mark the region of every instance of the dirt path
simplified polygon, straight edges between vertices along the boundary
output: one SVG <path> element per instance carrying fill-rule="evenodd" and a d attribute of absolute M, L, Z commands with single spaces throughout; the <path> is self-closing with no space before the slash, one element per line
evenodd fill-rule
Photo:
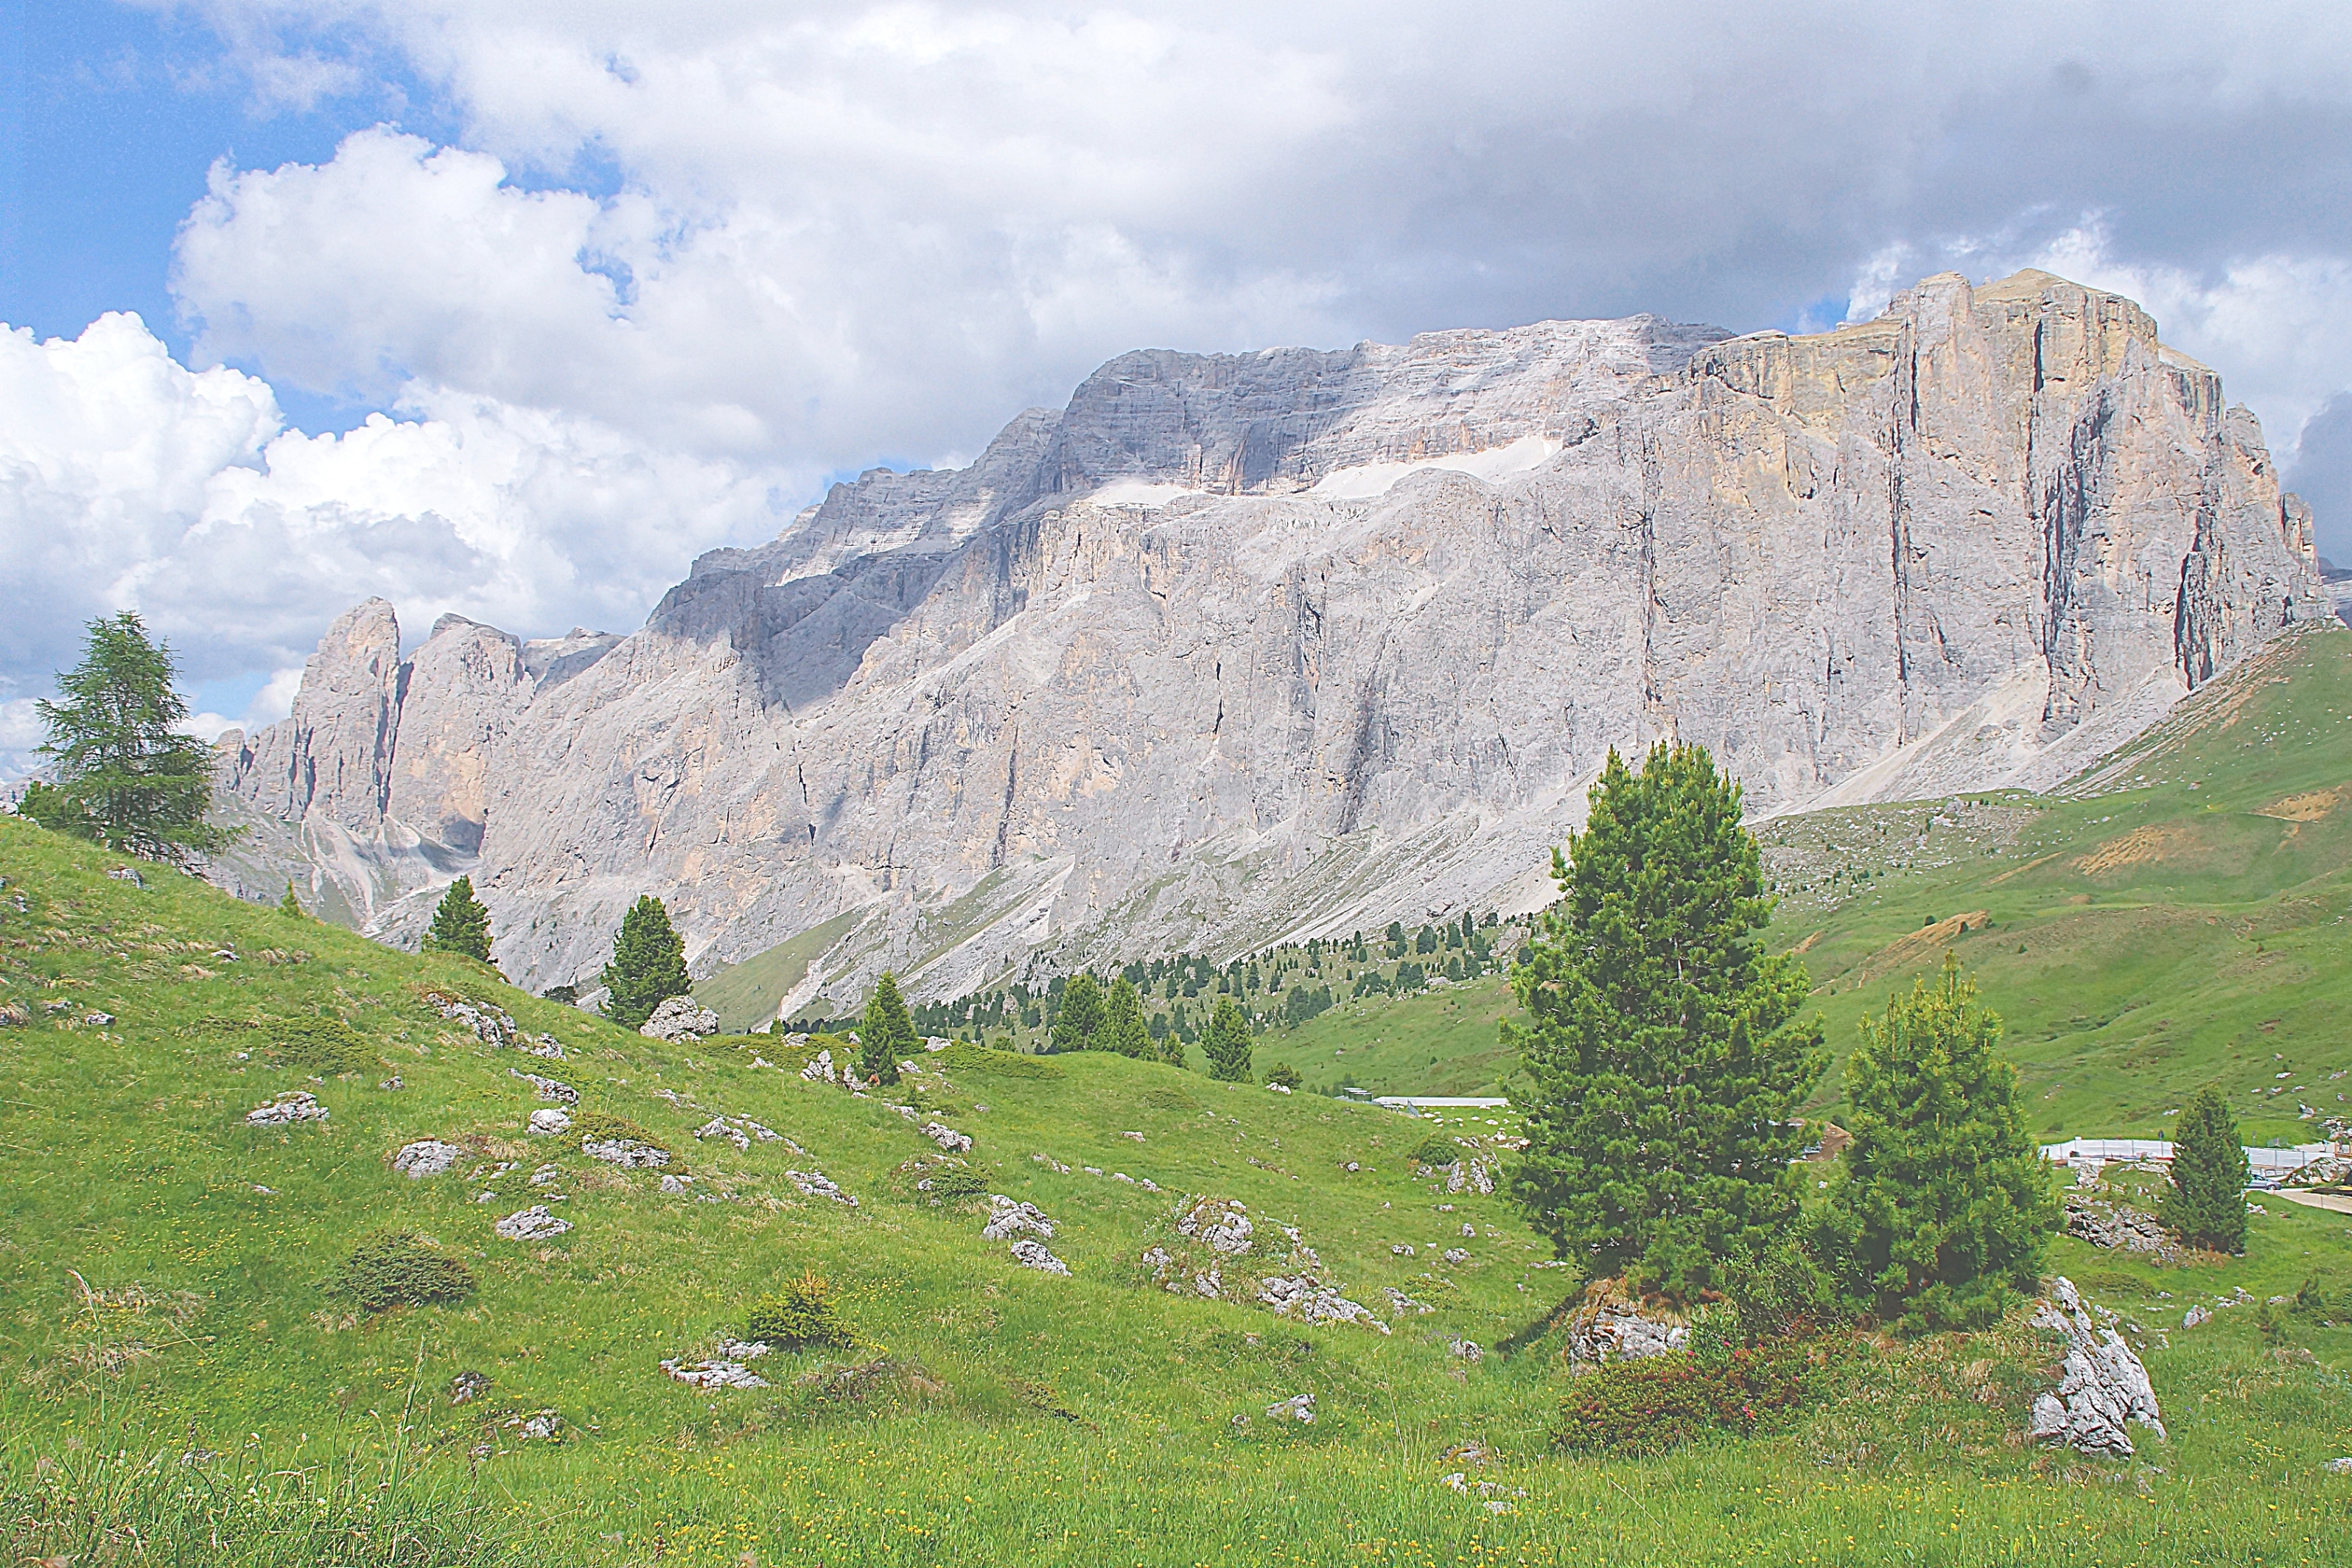
<path fill-rule="evenodd" d="M 2335 1212 L 2352 1214 L 2352 1197 L 2287 1189 L 2276 1189 L 2263 1195 L 2273 1196 L 2304 1205 Z"/>

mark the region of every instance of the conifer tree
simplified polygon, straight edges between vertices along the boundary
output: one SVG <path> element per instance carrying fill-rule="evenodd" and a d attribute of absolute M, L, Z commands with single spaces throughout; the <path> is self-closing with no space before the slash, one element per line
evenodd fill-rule
<path fill-rule="evenodd" d="M 682 946 L 661 900 L 650 894 L 641 896 L 625 915 L 614 943 L 613 957 L 601 973 L 600 982 L 607 990 L 606 1016 L 632 1029 L 643 1024 L 665 999 L 688 994 L 691 987 L 684 962 Z"/>
<path fill-rule="evenodd" d="M 1163 1063 L 1181 1069 L 1188 1068 L 1186 1045 L 1171 1023 L 1170 1030 L 1158 1043 L 1159 1058 Z"/>
<path fill-rule="evenodd" d="M 1098 1040 L 1101 1047 L 1131 1058 L 1148 1060 L 1154 1053 L 1136 987 L 1124 973 L 1114 981 L 1109 988 Z"/>
<path fill-rule="evenodd" d="M 1218 1000 L 1202 1043 L 1211 1078 L 1223 1081 L 1247 1082 L 1252 1080 L 1252 1047 L 1250 1024 L 1239 1006 L 1228 996 Z"/>
<path fill-rule="evenodd" d="M 1815 1247 L 1855 1302 L 1911 1331 L 1978 1328 L 1997 1321 L 2016 1294 L 2033 1290 L 2045 1241 L 2058 1216 L 2046 1169 L 2028 1134 L 2012 1066 L 1994 1055 L 2001 1026 L 1948 952 L 1939 979 L 1918 979 L 1907 997 L 1891 996 L 1883 1017 L 1863 1016 L 1859 1045 L 1846 1067 L 1849 1132 L 1844 1175 L 1820 1219 Z"/>
<path fill-rule="evenodd" d="M 469 877 L 461 876 L 451 884 L 440 903 L 422 944 L 424 951 L 458 953 L 486 963 L 490 962 L 489 912 L 474 895 Z"/>
<path fill-rule="evenodd" d="M 2158 1205 L 2163 1224 L 2189 1245 L 2233 1254 L 2244 1250 L 2248 1223 L 2245 1190 L 2252 1175 L 2237 1126 L 2220 1089 L 2209 1086 L 2195 1092 L 2185 1104 L 2174 1134 L 2170 1189 Z"/>
<path fill-rule="evenodd" d="M 1513 1172 L 1511 1193 L 1535 1226 L 1598 1279 L 1622 1273 L 1635 1288 L 1688 1300 L 1712 1282 L 1720 1258 L 1759 1256 L 1797 1211 L 1798 1191 L 1789 1166 L 1801 1142 L 1792 1111 L 1822 1068 L 1820 1020 L 1796 1021 L 1810 984 L 1798 960 L 1763 954 L 1755 934 L 1769 919 L 1757 845 L 1740 823 L 1740 793 L 1700 746 L 1658 743 L 1635 775 L 1613 752 L 1591 792 L 1589 826 L 1553 858 L 1561 895 L 1512 978 L 1528 1022 L 1503 1025 L 1504 1043 L 1523 1052 L 1536 1086 L 1526 1129 L 1530 1142 Z"/>
<path fill-rule="evenodd" d="M 858 1074 L 869 1082 L 888 1085 L 899 1082 L 899 1062 L 909 1058 L 919 1047 L 919 1038 L 892 971 L 884 971 L 866 1007 L 859 1032 L 860 1050 Z"/>
<path fill-rule="evenodd" d="M 186 701 L 173 688 L 176 666 L 168 646 L 151 641 L 138 616 L 126 612 L 88 623 L 84 657 L 76 668 L 57 677 L 63 703 L 36 702 L 48 736 L 38 753 L 54 759 L 55 783 L 37 782 L 27 789 L 18 809 L 44 827 L 96 841 L 120 852 L 181 865 L 231 843 L 236 834 L 205 821 L 212 799 L 212 763 L 206 743 L 176 731 L 189 714 Z"/>
<path fill-rule="evenodd" d="M 1054 1052 L 1081 1051 L 1097 1047 L 1104 1021 L 1103 991 L 1091 972 L 1083 970 L 1069 979 L 1063 992 L 1049 1037 L 1049 1049 Z"/>
<path fill-rule="evenodd" d="M 301 918 L 304 913 L 296 893 L 294 883 L 289 879 L 284 895 L 278 908 L 280 914 L 292 918 Z"/>

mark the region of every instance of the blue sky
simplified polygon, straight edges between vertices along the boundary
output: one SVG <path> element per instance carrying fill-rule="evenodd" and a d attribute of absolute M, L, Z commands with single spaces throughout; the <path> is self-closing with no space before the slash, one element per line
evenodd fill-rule
<path fill-rule="evenodd" d="M 1135 345 L 1225 351 L 1641 310 L 1738 330 L 1827 328 L 1928 272 L 2042 266 L 2135 296 L 2263 417 L 2274 453 L 2318 509 L 2324 547 L 2352 552 L 2352 37 L 2336 5 L 2288 2 L 2240 12 L 2221 29 L 2206 5 L 1984 1 L 1966 5 L 1499 3 L 1458 16 L 1409 4 L 1143 6 L 582 0 L 0 0 L 0 757 L 89 615 L 135 606 L 180 647 L 204 705 L 223 719 L 268 719 L 327 619 L 367 593 L 394 598 L 413 637 L 452 609 L 530 635 L 634 624 L 702 549 L 765 540 L 836 477 L 969 459 L 1022 406 L 1058 403 L 1093 364 Z M 147 330 L 84 331 L 122 310 Z"/>

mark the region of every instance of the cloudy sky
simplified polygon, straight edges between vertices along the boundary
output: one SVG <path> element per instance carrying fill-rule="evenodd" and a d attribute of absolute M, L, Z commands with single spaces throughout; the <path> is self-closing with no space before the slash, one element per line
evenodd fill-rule
<path fill-rule="evenodd" d="M 1135 345 L 1221 351 L 1644 310 L 1733 329 L 1806 330 L 1874 312 L 1891 289 L 1946 268 L 1985 278 L 2032 264 L 2132 294 L 2255 411 L 2334 553 L 2352 560 L 2352 37 L 2339 4 L 1515 4 L 860 5 L 848 0 L 0 0 L 0 774 L 22 764 L 31 708 L 90 616 L 135 607 L 175 643 L 208 724 L 278 717 L 324 623 L 371 592 L 394 599 L 412 639 L 451 609 L 529 635 L 633 626 L 702 549 L 769 538 L 834 477 L 962 461 L 1024 405 L 1055 404 L 1101 359 Z"/>

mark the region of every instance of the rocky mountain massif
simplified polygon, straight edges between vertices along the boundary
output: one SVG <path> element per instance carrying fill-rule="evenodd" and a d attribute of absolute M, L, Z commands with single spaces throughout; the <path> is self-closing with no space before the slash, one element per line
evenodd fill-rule
<path fill-rule="evenodd" d="M 260 828 L 221 879 L 275 898 L 289 869 L 378 935 L 412 942 L 439 881 L 466 868 L 492 911 L 501 967 L 528 986 L 591 981 L 625 904 L 648 889 L 667 899 L 701 973 L 751 960 L 788 1011 L 848 1006 L 886 963 L 925 995 L 959 993 L 1022 967 L 1182 949 L 1224 953 L 1279 939 L 1549 899 L 1548 859 L 1606 753 L 1675 734 L 1713 747 L 1761 813 L 2062 779 L 2284 626 L 2328 615 L 2305 509 L 2281 491 L 2256 422 L 2129 300 L 2031 271 L 1986 287 L 1939 275 L 1896 297 L 1881 318 L 1817 336 L 1727 335 L 1646 317 L 1425 335 L 1403 346 L 1212 356 L 1137 352 L 1097 370 L 1062 410 L 1024 413 L 965 470 L 862 476 L 760 549 L 707 554 L 634 636 L 529 643 L 450 617 L 404 663 L 391 606 L 371 601 L 330 630 L 287 722 L 222 744 L 234 813 Z"/>

